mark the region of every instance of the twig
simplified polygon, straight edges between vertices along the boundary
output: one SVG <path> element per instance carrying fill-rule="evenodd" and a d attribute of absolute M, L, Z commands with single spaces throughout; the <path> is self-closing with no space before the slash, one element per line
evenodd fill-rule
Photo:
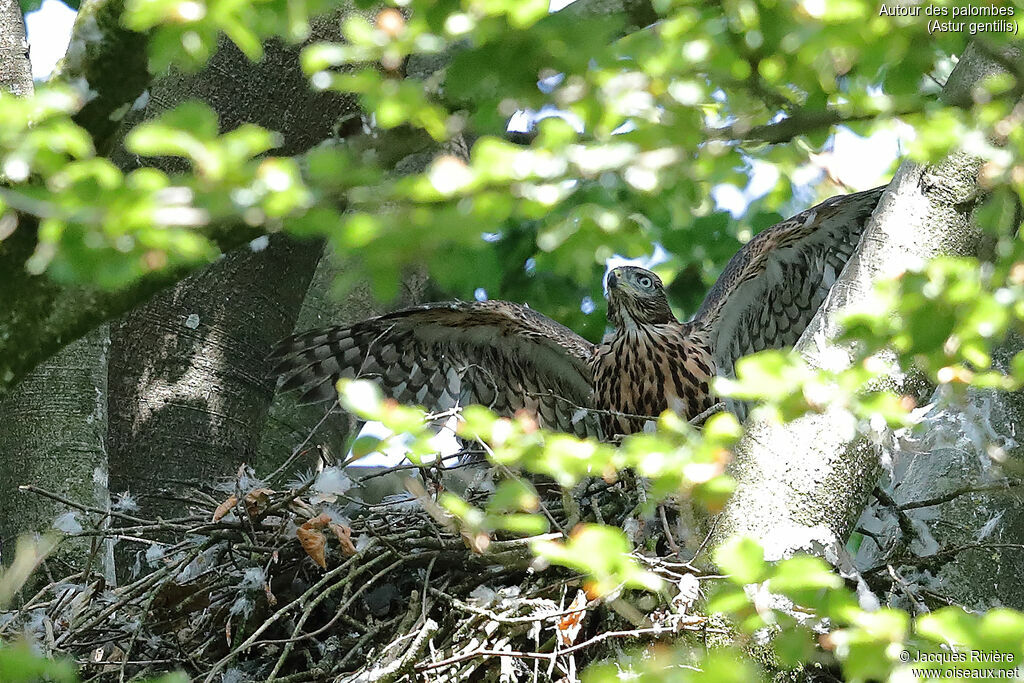
<path fill-rule="evenodd" d="M 942 504 L 953 500 L 963 495 L 974 493 L 998 491 L 1020 486 L 1022 481 L 1013 479 L 1008 479 L 1004 481 L 986 485 L 972 486 L 965 486 L 935 497 L 928 499 L 900 504 L 898 509 L 903 510 L 914 509 Z"/>
<path fill-rule="evenodd" d="M 339 405 L 336 400 L 330 408 L 311 430 L 302 442 L 294 449 L 289 457 L 265 479 L 269 482 L 273 482 L 290 467 L 301 454 L 305 452 L 305 447 L 309 443 L 313 436 L 324 423 L 330 415 L 334 414 L 334 409 Z"/>
<path fill-rule="evenodd" d="M 431 559 L 426 569 L 424 579 L 421 606 L 421 619 L 425 624 L 427 617 L 427 598 L 431 573 L 436 561 L 437 557 L 435 554 Z"/>
<path fill-rule="evenodd" d="M 284 647 L 267 681 L 274 681 L 281 668 L 284 664 L 297 642 L 315 637 L 331 628 L 334 624 L 345 612 L 358 595 L 371 586 L 380 578 L 405 562 L 407 558 L 400 558 L 374 576 L 368 581 L 362 584 L 344 604 L 336 608 L 334 616 L 323 626 L 309 633 L 299 634 L 307 620 L 317 606 L 337 590 L 347 587 L 364 571 L 368 570 L 378 562 L 382 562 L 391 557 L 390 553 L 385 553 L 358 568 L 350 575 L 346 581 L 341 581 L 329 586 L 314 597 L 306 604 L 300 617 L 294 626 L 291 637 L 285 640 L 267 640 L 259 641 L 260 645 L 284 643 Z"/>
<path fill-rule="evenodd" d="M 720 412 L 722 412 L 727 408 L 723 402 L 717 402 L 709 408 L 694 417 L 689 419 L 689 424 L 696 426 L 703 424 L 709 417 Z"/>
<path fill-rule="evenodd" d="M 914 527 L 912 521 L 898 504 L 883 490 L 881 486 L 877 486 L 873 489 L 873 493 L 883 505 L 890 509 L 896 517 L 899 526 L 906 539 L 916 539 L 920 536 Z"/>
<path fill-rule="evenodd" d="M 298 597 L 274 613 L 265 621 L 244 641 L 214 665 L 204 680 L 208 683 L 212 683 L 216 677 L 230 661 L 252 646 L 266 630 L 294 608 L 304 604 L 327 585 L 351 566 L 366 550 L 326 573 L 323 577 Z"/>
<path fill-rule="evenodd" d="M 351 683 L 389 683 L 397 680 L 414 669 L 415 661 L 425 650 L 430 638 L 438 629 L 438 625 L 433 619 L 428 619 L 418 633 L 413 641 L 403 655 L 389 663 L 375 666 L 347 679 Z"/>
<path fill-rule="evenodd" d="M 681 559 L 680 548 L 676 543 L 672 535 L 666 513 L 663 504 L 659 504 L 658 507 L 663 530 L 665 534 L 667 543 L 674 554 Z"/>
<path fill-rule="evenodd" d="M 18 487 L 20 491 L 32 493 L 46 497 L 78 510 L 89 513 L 114 517 L 137 524 L 146 525 L 152 525 L 153 521 L 136 517 L 113 510 L 107 510 L 80 503 L 33 485 L 22 485 Z M 169 530 L 185 531 L 189 530 L 180 522 L 188 521 L 188 517 L 181 520 L 166 520 L 161 523 L 164 529 Z"/>
<path fill-rule="evenodd" d="M 678 632 L 682 630 L 701 630 L 696 623 L 691 629 L 687 624 L 686 628 L 668 627 L 659 627 L 643 628 L 624 631 L 610 631 L 602 633 L 588 640 L 553 653 L 510 651 L 501 651 L 483 648 L 451 657 L 447 659 L 426 664 L 422 664 L 415 667 L 417 671 L 425 671 L 440 668 L 463 661 L 480 657 L 506 657 L 534 659 L 549 661 L 556 657 L 570 654 L 585 649 L 605 640 L 616 638 L 638 637 L 646 635 L 661 635 Z M 724 633 L 724 629 L 714 631 Z"/>
<path fill-rule="evenodd" d="M 894 584 L 898 586 L 914 607 L 918 615 L 928 611 L 927 608 L 923 607 L 914 595 L 910 586 L 898 573 L 893 566 L 889 563 L 887 570 Z"/>
<path fill-rule="evenodd" d="M 921 108 L 908 108 L 895 111 L 859 112 L 847 114 L 834 110 L 808 110 L 798 111 L 776 122 L 762 125 L 751 126 L 742 122 L 718 128 L 705 129 L 705 138 L 713 140 L 739 140 L 751 142 L 765 142 L 773 144 L 788 141 L 800 135 L 840 124 L 874 120 L 880 118 L 897 118 L 922 113 Z"/>
<path fill-rule="evenodd" d="M 531 623 L 551 619 L 557 619 L 574 614 L 587 611 L 590 607 L 578 608 L 567 610 L 558 610 L 542 613 L 536 613 L 520 617 L 510 617 L 497 614 L 491 610 L 469 604 L 455 597 L 436 589 L 430 588 L 430 592 L 449 601 L 456 608 L 470 613 L 485 617 L 490 620 L 502 624 L 518 624 Z M 553 602 L 545 600 L 550 605 L 554 606 Z M 530 604 L 524 602 L 518 604 Z"/>
<path fill-rule="evenodd" d="M 973 543 L 959 546 L 919 557 L 902 557 L 874 567 L 862 572 L 862 575 L 876 574 L 885 571 L 890 563 L 898 566 L 902 565 L 919 567 L 936 568 L 955 559 L 957 555 L 967 550 L 1004 549 L 1011 549 L 1024 550 L 1024 544 L 994 543 Z"/>

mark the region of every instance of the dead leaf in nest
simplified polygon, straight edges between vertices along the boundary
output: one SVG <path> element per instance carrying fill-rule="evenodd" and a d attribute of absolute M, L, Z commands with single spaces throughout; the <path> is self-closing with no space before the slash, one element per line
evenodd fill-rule
<path fill-rule="evenodd" d="M 333 531 L 339 542 L 343 554 L 347 557 L 353 556 L 358 552 L 351 540 L 351 529 L 347 526 L 335 522 L 331 522 L 328 527 Z"/>
<path fill-rule="evenodd" d="M 247 493 L 244 498 L 247 513 L 251 517 L 255 517 L 269 504 L 270 498 L 274 491 L 267 488 L 258 488 Z M 217 507 L 213 515 L 212 521 L 216 522 L 221 519 L 237 505 L 238 501 L 238 497 L 232 494 L 223 502 Z"/>
<path fill-rule="evenodd" d="M 570 646 L 574 644 L 582 627 L 582 623 L 586 613 L 584 609 L 588 601 L 586 595 L 583 590 L 578 590 L 576 596 L 568 609 L 575 610 L 563 616 L 559 621 L 557 625 L 557 629 L 561 644 L 565 646 Z"/>
<path fill-rule="evenodd" d="M 223 502 L 217 507 L 213 515 L 212 519 L 213 523 L 218 521 L 234 508 L 238 501 L 237 497 L 233 493 Z"/>
<path fill-rule="evenodd" d="M 325 529 L 332 521 L 329 515 L 325 513 L 320 513 L 320 514 L 307 520 L 302 526 L 303 528 L 314 529 Z"/>
<path fill-rule="evenodd" d="M 323 569 L 326 569 L 326 559 L 325 555 L 326 539 L 325 535 L 318 529 L 307 527 L 308 522 L 296 530 L 296 534 L 302 547 L 314 562 Z"/>
<path fill-rule="evenodd" d="M 266 508 L 269 503 L 271 495 L 276 492 L 267 488 L 259 488 L 253 490 L 246 494 L 245 499 L 246 510 L 250 517 L 257 517 L 261 510 Z"/>
<path fill-rule="evenodd" d="M 321 531 L 331 523 L 331 518 L 325 513 L 321 513 L 305 522 L 296 532 L 298 538 L 303 548 L 315 563 L 323 569 L 326 569 L 326 537 Z"/>

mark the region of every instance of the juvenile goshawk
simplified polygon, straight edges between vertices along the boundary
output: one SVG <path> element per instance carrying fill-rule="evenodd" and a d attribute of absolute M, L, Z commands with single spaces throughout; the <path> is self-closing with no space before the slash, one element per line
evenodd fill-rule
<path fill-rule="evenodd" d="M 614 330 L 597 346 L 567 328 L 523 305 L 502 301 L 432 303 L 408 308 L 352 324 L 304 332 L 280 341 L 270 356 L 278 361 L 273 373 L 285 376 L 282 390 L 302 389 L 302 401 L 334 400 L 339 377 L 376 379 L 386 395 L 436 411 L 477 402 L 507 416 L 524 409 L 535 416 L 541 427 L 601 437 L 638 432 L 649 417 L 671 408 L 687 419 L 699 414 L 716 402 L 708 383 L 717 374 L 729 376 L 738 357 L 760 350 L 794 345 L 854 251 L 884 188 L 833 197 L 758 234 L 732 258 L 691 322 L 680 322 L 673 316 L 661 279 L 650 270 L 629 266 L 615 268 L 607 276 L 608 319 Z"/>

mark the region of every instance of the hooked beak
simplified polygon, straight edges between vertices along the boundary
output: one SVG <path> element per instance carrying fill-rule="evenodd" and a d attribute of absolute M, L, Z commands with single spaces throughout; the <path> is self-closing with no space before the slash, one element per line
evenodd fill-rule
<path fill-rule="evenodd" d="M 607 279 L 607 286 L 609 290 L 616 288 L 618 285 L 619 280 L 618 269 L 614 269 L 609 272 Z"/>

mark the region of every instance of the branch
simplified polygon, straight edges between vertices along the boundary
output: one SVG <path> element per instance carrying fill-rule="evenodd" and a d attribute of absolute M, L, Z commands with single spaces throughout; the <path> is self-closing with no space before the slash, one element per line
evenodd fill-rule
<path fill-rule="evenodd" d="M 576 17 L 593 16 L 622 16 L 625 20 L 625 34 L 647 27 L 657 21 L 659 17 L 650 0 L 577 0 L 558 11 L 558 13 Z"/>
<path fill-rule="evenodd" d="M 861 573 L 866 576 L 888 571 L 890 566 L 908 566 L 935 571 L 943 565 L 956 559 L 960 553 L 971 550 L 1002 549 L 1024 550 L 1024 544 L 1000 543 L 970 543 L 939 551 L 922 557 L 905 557 L 892 560 L 884 564 L 867 569 Z"/>
<path fill-rule="evenodd" d="M 786 142 L 796 137 L 828 128 L 835 125 L 874 120 L 881 117 L 890 117 L 895 118 L 922 113 L 920 108 L 910 108 L 891 112 L 871 112 L 843 113 L 833 110 L 807 110 L 799 111 L 774 123 L 754 126 L 741 122 L 718 128 L 706 129 L 705 134 L 709 139 L 754 142 L 763 142 L 771 144 Z"/>
<path fill-rule="evenodd" d="M 923 500 L 909 502 L 898 505 L 897 509 L 901 511 L 938 505 L 951 501 L 963 495 L 975 493 L 989 492 L 1007 490 L 1013 487 L 1018 487 L 1023 483 L 1019 480 L 1009 479 L 1007 480 L 987 485 L 964 486 L 939 496 Z"/>
<path fill-rule="evenodd" d="M 112 291 L 82 285 L 70 286 L 61 285 L 46 275 L 30 274 L 24 265 L 36 248 L 37 224 L 31 217 L 21 216 L 19 225 L 12 235 L 0 243 L 0 288 L 4 293 L 4 302 L 0 307 L 0 398 L 39 364 L 68 344 L 105 322 L 119 317 L 156 293 L 180 280 L 200 266 L 171 268 L 152 273 L 124 289 Z M 216 231 L 220 248 L 227 251 L 244 244 L 260 234 L 252 229 L 236 227 Z"/>

